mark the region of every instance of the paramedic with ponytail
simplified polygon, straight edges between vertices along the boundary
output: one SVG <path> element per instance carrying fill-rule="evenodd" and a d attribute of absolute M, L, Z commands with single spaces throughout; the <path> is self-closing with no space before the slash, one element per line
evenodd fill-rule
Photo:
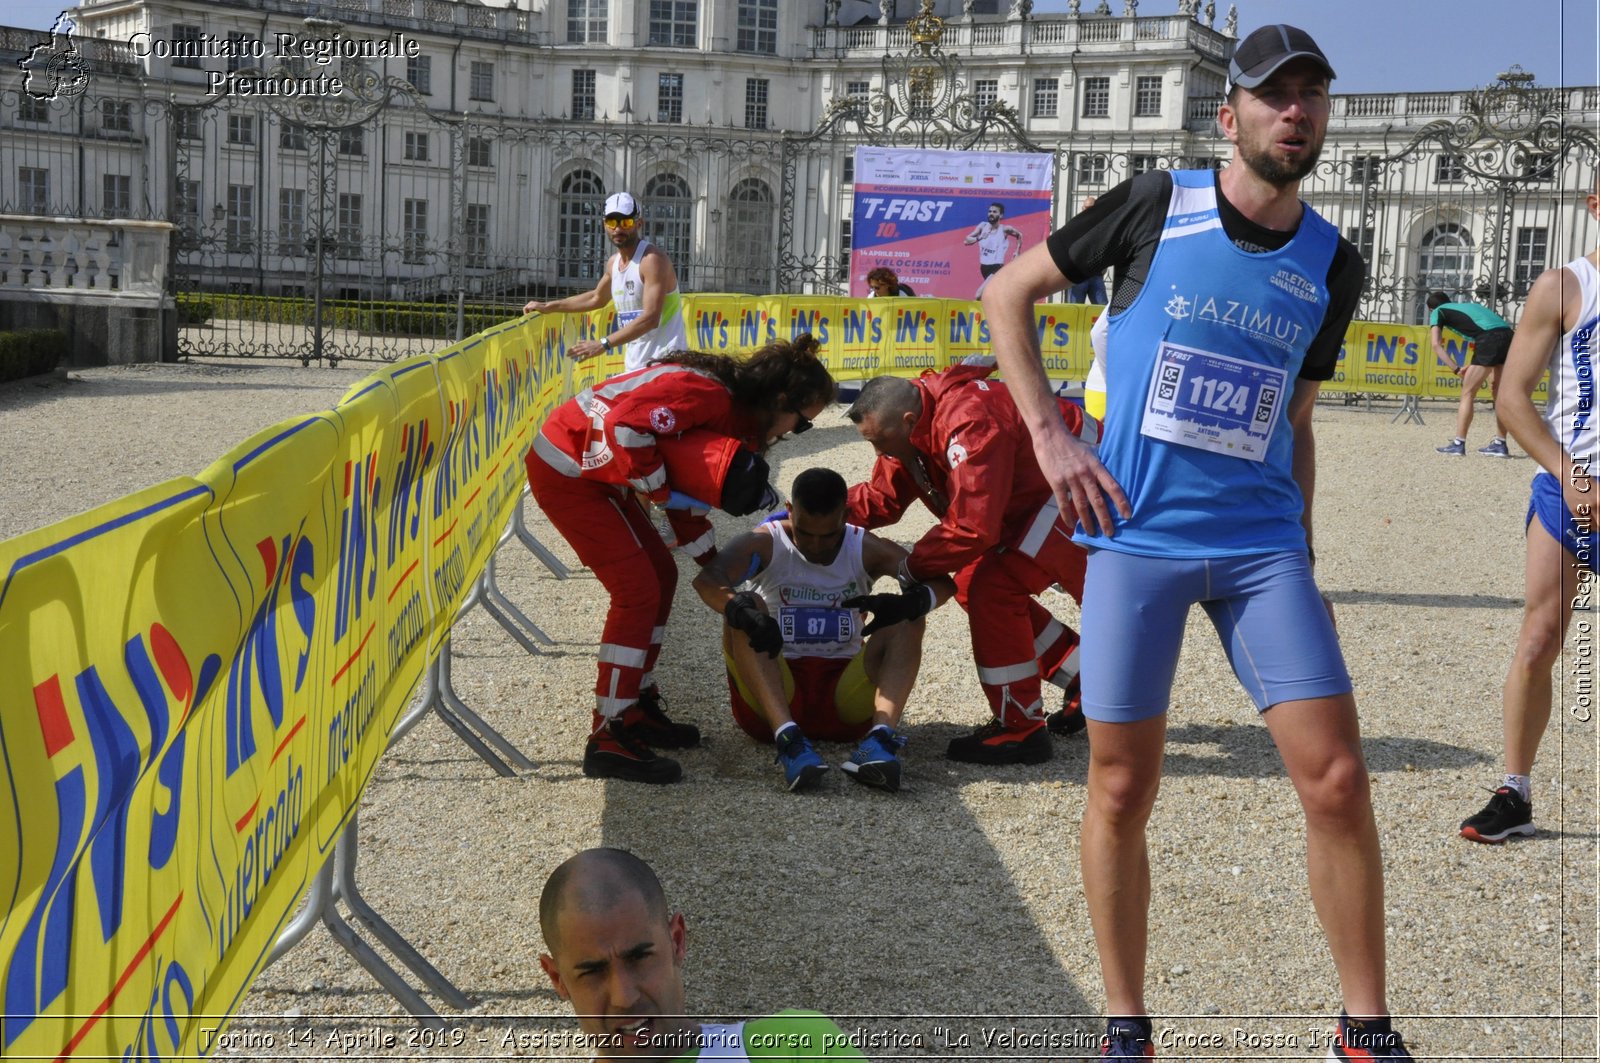
<path fill-rule="evenodd" d="M 671 721 L 661 710 L 659 692 L 651 679 L 677 583 L 677 566 L 638 498 L 669 507 L 712 505 L 738 517 L 775 506 L 779 496 L 769 484 L 765 450 L 784 434 L 802 432 L 834 397 L 835 383 L 817 356 L 817 341 L 805 334 L 795 340 L 771 343 L 746 359 L 684 351 L 668 355 L 642 370 L 625 373 L 589 388 L 557 408 L 541 426 L 525 462 L 534 499 L 611 596 L 598 653 L 595 712 L 582 766 L 587 776 L 666 784 L 681 777 L 680 765 L 649 748 L 684 748 L 699 744 L 697 728 Z M 697 523 L 703 533 L 688 545 L 690 554 L 702 565 L 716 554 L 703 511 L 673 521 L 681 539 L 687 523 Z"/>

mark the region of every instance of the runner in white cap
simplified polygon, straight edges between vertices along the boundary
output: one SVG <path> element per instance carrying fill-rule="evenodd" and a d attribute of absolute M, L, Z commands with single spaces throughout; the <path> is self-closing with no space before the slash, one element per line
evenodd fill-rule
<path fill-rule="evenodd" d="M 688 343 L 675 271 L 667 254 L 640 235 L 640 213 L 636 199 L 628 192 L 618 192 L 605 200 L 604 223 L 607 234 L 616 249 L 594 291 L 553 301 L 529 301 L 523 312 L 558 313 L 587 312 L 615 303 L 616 311 L 615 329 L 597 340 L 581 340 L 570 349 L 571 356 L 581 361 L 625 345 L 625 369 L 630 372 L 644 367 L 654 358 L 676 350 L 687 349 Z"/>

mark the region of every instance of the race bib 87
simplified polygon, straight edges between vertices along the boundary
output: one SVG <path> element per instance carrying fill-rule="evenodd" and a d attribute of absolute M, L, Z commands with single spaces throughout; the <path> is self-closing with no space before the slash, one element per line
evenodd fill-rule
<path fill-rule="evenodd" d="M 779 608 L 779 621 L 785 643 L 800 645 L 811 644 L 844 644 L 853 640 L 856 628 L 856 614 L 853 610 L 814 606 L 785 606 Z"/>

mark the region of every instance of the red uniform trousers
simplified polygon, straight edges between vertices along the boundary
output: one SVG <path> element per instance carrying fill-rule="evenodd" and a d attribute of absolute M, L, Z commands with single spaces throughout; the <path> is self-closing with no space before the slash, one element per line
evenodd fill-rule
<path fill-rule="evenodd" d="M 677 583 L 677 568 L 670 551 L 630 490 L 622 486 L 562 475 L 532 451 L 526 461 L 533 497 L 550 521 L 606 589 L 611 597 L 599 647 L 596 691 L 596 728 L 634 704 L 658 658 Z"/>
<path fill-rule="evenodd" d="M 973 652 L 978 675 L 994 716 L 1010 729 L 1022 726 L 1026 720 L 1043 720 L 1045 713 L 1041 690 L 1042 679 L 1065 688 L 1078 673 L 1078 633 L 1055 618 L 1034 596 L 1057 583 L 1077 601 L 1082 599 L 1086 552 L 1071 540 L 1070 531 L 1058 518 L 1042 535 L 1027 535 L 1019 545 L 990 550 L 954 575 L 958 602 L 968 612 Z M 1053 499 L 1041 514 L 1043 518 L 1057 513 Z"/>

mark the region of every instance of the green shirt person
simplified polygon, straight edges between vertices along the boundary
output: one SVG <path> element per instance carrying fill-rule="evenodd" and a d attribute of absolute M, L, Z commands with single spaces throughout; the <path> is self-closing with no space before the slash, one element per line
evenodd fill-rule
<path fill-rule="evenodd" d="M 1458 404 L 1456 434 L 1450 442 L 1436 449 L 1439 454 L 1464 456 L 1466 436 L 1473 418 L 1475 395 L 1485 378 L 1490 378 L 1491 396 L 1497 400 L 1501 375 L 1513 334 L 1512 326 L 1492 309 L 1473 303 L 1452 301 L 1446 292 L 1436 291 L 1430 294 L 1426 302 L 1430 312 L 1430 339 L 1436 358 L 1462 378 L 1461 396 Z M 1506 432 L 1496 400 L 1496 436 L 1477 452 L 1483 456 L 1510 457 L 1506 442 Z M 1445 346 L 1444 330 L 1450 330 L 1474 345 L 1470 365 L 1464 357 L 1458 362 Z"/>

